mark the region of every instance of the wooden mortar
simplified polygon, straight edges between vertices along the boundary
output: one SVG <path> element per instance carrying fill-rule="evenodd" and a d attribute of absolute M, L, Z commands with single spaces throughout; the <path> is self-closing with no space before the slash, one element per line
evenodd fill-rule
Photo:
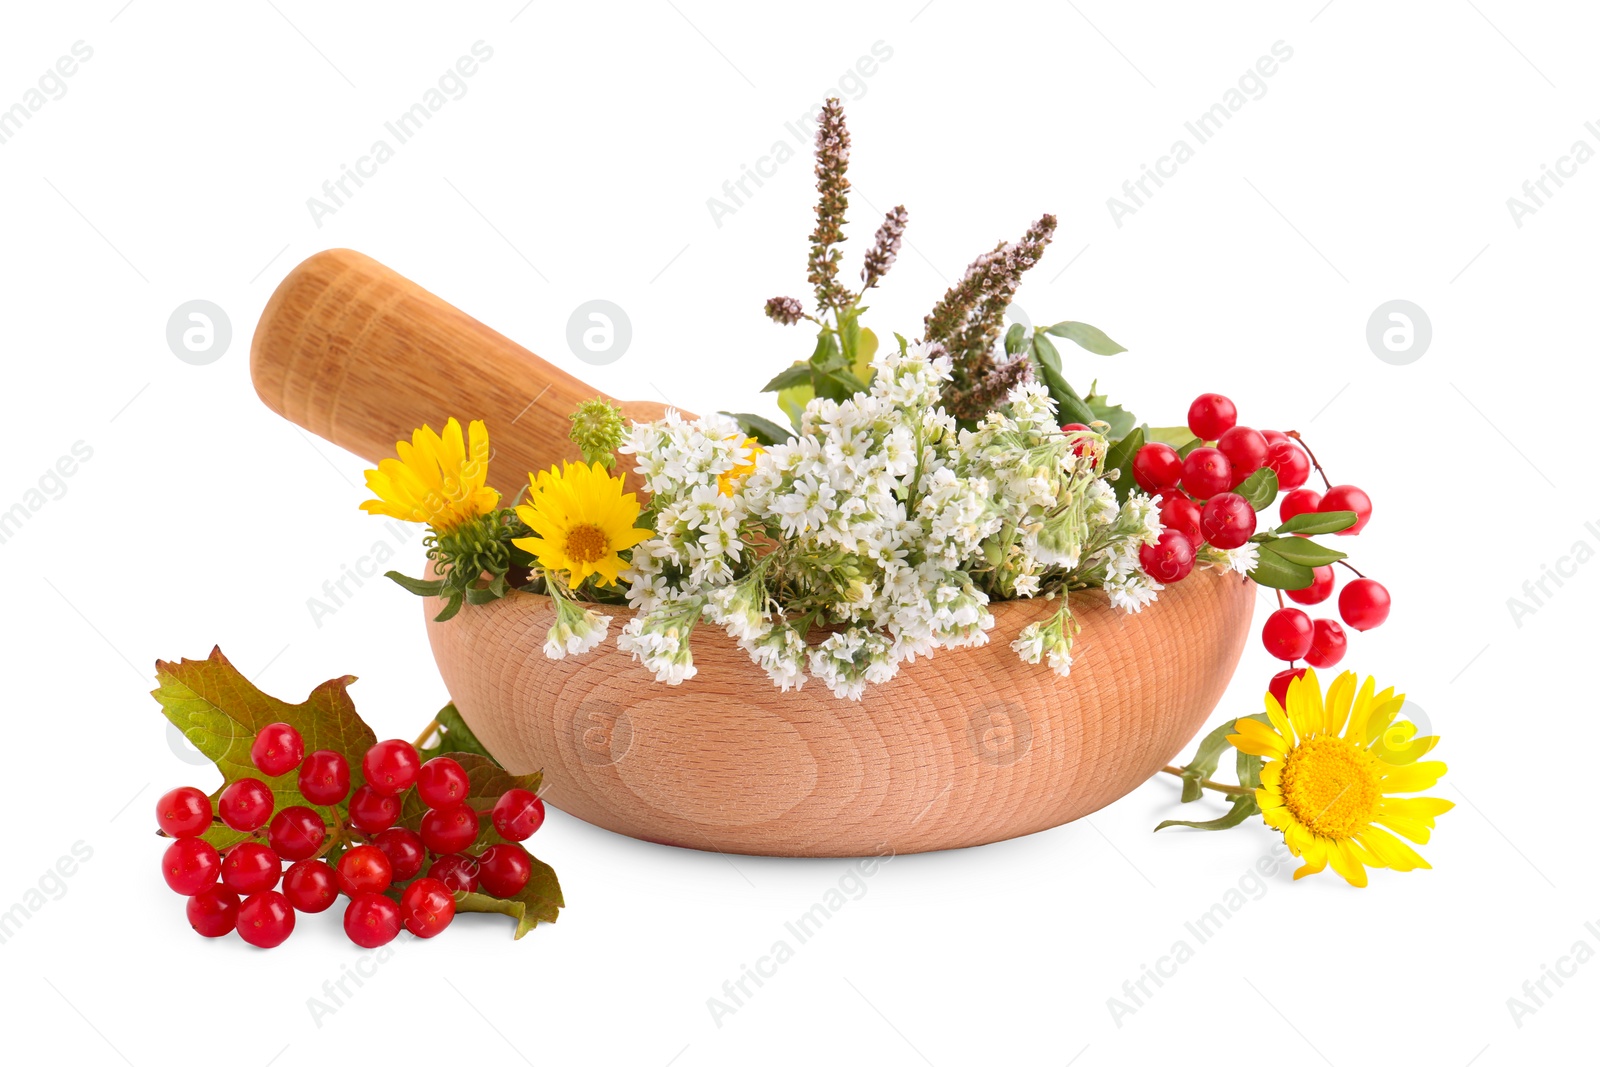
<path fill-rule="evenodd" d="M 839 701 L 819 682 L 782 694 L 731 640 L 708 624 L 693 638 L 697 676 L 677 687 L 661 685 L 610 640 L 584 657 L 552 662 L 541 650 L 554 615 L 548 598 L 523 593 L 434 624 L 438 601 L 424 603 L 430 644 L 452 700 L 478 737 L 512 773 L 543 768 L 548 801 L 596 825 L 645 840 L 722 852 L 793 856 L 841 856 L 928 851 L 997 841 L 1057 826 L 1102 808 L 1156 773 L 1193 737 L 1219 701 L 1243 651 L 1254 606 L 1254 585 L 1238 576 L 1197 571 L 1136 616 L 1114 611 L 1100 593 L 1074 594 L 1073 609 L 1082 626 L 1069 679 L 1019 661 L 1008 645 L 1022 627 L 1054 609 L 1043 600 L 997 603 L 988 646 L 946 651 L 905 666 L 892 682 L 870 687 L 862 702 Z M 579 401 L 601 394 L 373 260 L 345 249 L 315 254 L 291 272 L 268 302 L 252 343 L 252 378 L 269 408 L 375 464 L 417 425 L 441 426 L 446 416 L 485 419 L 495 450 L 490 483 L 513 493 L 527 472 L 572 457 L 567 416 Z M 631 419 L 659 418 L 660 403 L 622 402 Z"/>

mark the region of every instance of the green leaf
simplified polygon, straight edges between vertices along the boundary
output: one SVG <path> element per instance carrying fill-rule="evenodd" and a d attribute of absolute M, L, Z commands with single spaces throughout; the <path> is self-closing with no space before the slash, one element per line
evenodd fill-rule
<path fill-rule="evenodd" d="M 762 392 L 777 392 L 784 389 L 800 385 L 807 385 L 811 383 L 812 368 L 809 362 L 798 361 L 781 372 L 762 387 Z"/>
<path fill-rule="evenodd" d="M 735 420 L 747 437 L 754 437 L 763 445 L 769 446 L 794 438 L 794 433 L 765 418 L 754 414 L 721 412 Z"/>
<path fill-rule="evenodd" d="M 856 340 L 855 359 L 850 368 L 853 375 L 862 383 L 870 383 L 874 373 L 871 365 L 879 346 L 878 338 L 870 328 L 862 328 Z"/>
<path fill-rule="evenodd" d="M 1109 440 L 1118 440 L 1127 435 L 1137 423 L 1136 417 L 1119 405 L 1112 405 L 1108 399 L 1091 391 L 1085 402 L 1097 420 L 1107 423 L 1109 428 L 1104 433 Z"/>
<path fill-rule="evenodd" d="M 1311 567 L 1290 561 L 1265 549 L 1273 542 L 1266 542 L 1259 553 L 1257 565 L 1249 572 L 1249 577 L 1263 587 L 1285 590 L 1294 590 L 1307 588 L 1313 583 L 1314 575 Z"/>
<path fill-rule="evenodd" d="M 1307 512 L 1296 515 L 1275 529 L 1273 533 L 1284 534 L 1302 533 L 1307 534 L 1321 534 L 1336 533 L 1354 525 L 1358 517 L 1354 511 L 1335 511 L 1333 512 Z"/>
<path fill-rule="evenodd" d="M 1105 476 L 1111 480 L 1118 502 L 1125 502 L 1136 485 L 1131 468 L 1134 456 L 1145 441 L 1144 429 L 1140 426 L 1112 445 L 1108 450 L 1104 465 Z M 1118 472 L 1112 479 L 1112 471 Z"/>
<path fill-rule="evenodd" d="M 1230 797 L 1230 811 L 1215 819 L 1207 821 L 1165 820 L 1155 827 L 1155 831 L 1174 826 L 1180 826 L 1205 831 L 1214 831 L 1228 829 L 1239 825 L 1252 815 L 1259 813 L 1260 810 L 1254 794 Z"/>
<path fill-rule="evenodd" d="M 798 430 L 806 404 L 815 397 L 816 393 L 808 378 L 806 384 L 781 390 L 778 394 L 777 401 L 780 407 L 789 418 L 796 431 Z"/>
<path fill-rule="evenodd" d="M 1189 763 L 1183 767 L 1181 802 L 1186 803 L 1199 799 L 1204 793 L 1199 782 L 1213 778 L 1218 768 L 1222 753 L 1231 748 L 1227 740 L 1228 735 L 1236 732 L 1236 720 L 1229 720 L 1213 730 L 1202 739 Z"/>
<path fill-rule="evenodd" d="M 1250 474 L 1233 491 L 1244 497 L 1253 509 L 1258 512 L 1263 511 L 1275 501 L 1279 490 L 1279 483 L 1276 473 L 1269 467 L 1263 466 Z"/>
<path fill-rule="evenodd" d="M 1270 553 L 1289 562 L 1309 567 L 1325 566 L 1346 557 L 1345 553 L 1297 536 L 1290 536 L 1269 541 L 1262 544 L 1261 550 L 1263 554 Z"/>
<path fill-rule="evenodd" d="M 554 870 L 529 854 L 532 872 L 524 889 L 513 898 L 501 899 L 478 893 L 456 893 L 456 912 L 461 913 L 496 913 L 506 915 L 516 920 L 514 939 L 519 939 L 541 922 L 556 922 L 564 899 Z"/>
<path fill-rule="evenodd" d="M 435 717 L 436 726 L 435 743 L 419 751 L 424 760 L 441 755 L 472 754 L 492 761 L 493 757 L 475 736 L 463 719 L 453 703 L 444 706 Z"/>
<path fill-rule="evenodd" d="M 1086 350 L 1099 355 L 1110 356 L 1126 351 L 1125 347 L 1112 340 L 1101 330 L 1088 324 L 1070 321 L 1064 321 L 1045 328 L 1048 333 L 1071 340 Z"/>
<path fill-rule="evenodd" d="M 1010 355 L 1018 355 L 1027 344 L 1026 329 L 1021 323 L 1014 323 L 1006 332 L 1004 340 L 1005 351 Z"/>
<path fill-rule="evenodd" d="M 1148 441 L 1164 443 L 1176 449 L 1181 448 L 1191 442 L 1198 443 L 1198 439 L 1190 432 L 1186 426 L 1164 427 L 1147 428 Z"/>
<path fill-rule="evenodd" d="M 416 595 L 426 597 L 438 596 L 444 588 L 446 583 L 442 579 L 429 580 L 415 579 L 396 571 L 386 571 L 385 576 L 408 591 Z"/>
<path fill-rule="evenodd" d="M 1086 425 L 1094 420 L 1094 413 L 1067 381 L 1060 371 L 1059 357 L 1050 341 L 1041 334 L 1036 333 L 1033 338 L 1032 351 L 1035 369 L 1056 404 L 1058 418 L 1061 423 L 1078 422 Z"/>
<path fill-rule="evenodd" d="M 215 648 L 206 660 L 156 661 L 157 688 L 152 693 L 167 719 L 202 753 L 214 762 L 224 778 L 223 787 L 244 778 L 258 778 L 272 790 L 276 809 L 292 805 L 308 805 L 332 827 L 344 824 L 344 808 L 308 804 L 299 792 L 297 771 L 270 778 L 254 767 L 250 750 L 260 729 L 281 721 L 294 727 L 303 737 L 308 752 L 326 748 L 342 753 L 351 767 L 352 792 L 365 784 L 360 768 L 363 755 L 377 740 L 372 730 L 359 718 L 346 689 L 356 678 L 347 676 L 321 683 L 303 703 L 291 705 L 261 692 Z M 225 847 L 249 836 L 217 823 L 203 836 L 216 847 Z"/>

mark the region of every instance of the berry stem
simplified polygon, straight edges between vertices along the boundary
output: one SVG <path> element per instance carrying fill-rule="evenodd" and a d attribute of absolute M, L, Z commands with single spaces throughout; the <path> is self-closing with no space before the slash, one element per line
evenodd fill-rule
<path fill-rule="evenodd" d="M 1254 790 L 1248 787 L 1217 782 L 1207 779 L 1201 779 L 1198 783 L 1202 788 L 1213 790 L 1228 796 L 1237 796 L 1254 795 Z M 1172 765 L 1168 765 L 1162 768 L 1163 772 L 1182 778 L 1185 774 L 1184 769 Z"/>
<path fill-rule="evenodd" d="M 1351 571 L 1359 577 L 1366 577 L 1358 569 L 1344 560 L 1338 560 L 1337 562 Z"/>
<path fill-rule="evenodd" d="M 1282 610 L 1285 606 L 1283 594 L 1281 590 L 1276 591 L 1280 610 Z"/>
<path fill-rule="evenodd" d="M 1285 436 L 1298 441 L 1305 450 L 1315 469 L 1324 482 L 1325 489 L 1331 488 L 1331 483 L 1325 471 L 1312 450 L 1297 430 L 1285 431 Z"/>
<path fill-rule="evenodd" d="M 427 747 L 427 743 L 431 741 L 437 733 L 439 728 L 439 722 L 436 715 L 429 723 L 414 743 L 413 747 L 420 751 Z"/>

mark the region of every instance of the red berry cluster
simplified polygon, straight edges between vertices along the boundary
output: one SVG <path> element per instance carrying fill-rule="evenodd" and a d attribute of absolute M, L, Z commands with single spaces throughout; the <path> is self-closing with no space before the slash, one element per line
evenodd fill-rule
<path fill-rule="evenodd" d="M 296 913 L 319 913 L 331 908 L 341 894 L 348 898 L 343 920 L 347 937 L 366 949 L 393 941 L 402 926 L 417 937 L 430 938 L 445 930 L 455 915 L 458 894 L 482 892 L 505 899 L 518 895 L 532 876 L 532 862 L 520 843 L 542 826 L 545 805 L 537 795 L 520 787 L 504 791 L 488 815 L 502 840 L 475 856 L 468 853 L 479 837 L 480 813 L 470 806 L 470 780 L 461 763 L 445 755 L 422 762 L 414 745 L 399 739 L 373 744 L 361 761 L 366 783 L 350 795 L 351 767 L 342 753 L 326 749 L 307 753 L 300 733 L 287 723 L 265 726 L 250 748 L 253 765 L 270 779 L 298 770 L 298 791 L 310 803 L 331 807 L 349 798 L 349 824 L 330 829 L 314 809 L 297 804 L 275 811 L 274 793 L 258 778 L 232 781 L 217 797 L 216 815 L 228 828 L 252 836 L 220 852 L 201 836 L 214 826 L 211 798 L 187 785 L 170 791 L 157 802 L 160 831 L 175 839 L 163 855 L 162 872 L 170 888 L 188 898 L 188 921 L 202 936 L 216 938 L 235 931 L 249 944 L 268 949 L 282 943 L 295 929 Z M 409 789 L 425 806 L 419 832 L 397 825 Z M 334 864 L 324 858 L 336 844 L 342 849 Z M 427 876 L 419 877 L 431 853 Z"/>
<path fill-rule="evenodd" d="M 1156 542 L 1141 549 L 1141 565 L 1152 578 L 1163 583 L 1179 582 L 1191 572 L 1197 551 L 1205 544 L 1229 550 L 1242 546 L 1257 533 L 1257 512 L 1243 495 L 1233 491 L 1264 466 L 1274 471 L 1282 498 L 1278 508 L 1280 523 L 1304 513 L 1354 512 L 1357 521 L 1339 535 L 1357 535 L 1369 524 L 1373 504 L 1365 492 L 1353 485 L 1330 485 L 1321 466 L 1296 434 L 1238 425 L 1235 405 L 1226 397 L 1209 392 L 1196 398 L 1188 410 L 1188 429 L 1201 443 L 1183 455 L 1166 443 L 1146 443 L 1133 455 L 1132 472 L 1141 489 L 1161 499 L 1160 517 L 1164 529 Z M 1326 617 L 1314 621 L 1304 612 L 1281 604 L 1280 609 L 1269 616 L 1262 630 L 1263 643 L 1273 656 L 1291 662 L 1302 660 L 1314 668 L 1330 668 L 1342 660 L 1349 643 L 1343 625 Z M 1338 608 L 1345 625 L 1364 631 L 1380 625 L 1388 616 L 1391 598 L 1382 585 L 1358 573 L 1339 593 Z M 1314 581 L 1309 587 L 1286 592 L 1291 601 L 1308 606 L 1322 603 L 1332 595 L 1336 580 L 1332 565 L 1313 567 Z M 1304 486 L 1314 467 L 1327 489 L 1323 494 Z M 1275 677 L 1272 686 L 1287 688 L 1288 677 L 1304 671 L 1291 669 Z"/>

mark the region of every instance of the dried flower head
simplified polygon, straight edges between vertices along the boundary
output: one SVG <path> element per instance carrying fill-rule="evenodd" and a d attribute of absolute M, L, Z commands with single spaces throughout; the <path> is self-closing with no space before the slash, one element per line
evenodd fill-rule
<path fill-rule="evenodd" d="M 764 310 L 766 315 L 774 321 L 784 325 L 794 325 L 806 316 L 803 306 L 797 298 L 783 296 L 770 298 L 766 302 Z"/>
<path fill-rule="evenodd" d="M 811 238 L 811 251 L 808 262 L 808 280 L 814 287 L 819 308 L 842 308 L 852 300 L 852 294 L 838 284 L 837 277 L 841 254 L 835 246 L 843 240 L 842 227 L 848 205 L 849 180 L 846 176 L 850 143 L 841 102 L 837 97 L 829 97 L 820 112 L 816 143 L 815 173 L 818 181 L 819 199 L 816 209 L 817 222 Z"/>
<path fill-rule="evenodd" d="M 908 220 L 908 214 L 904 205 L 899 205 L 887 213 L 875 236 L 874 245 L 866 255 L 862 275 L 864 291 L 873 287 L 889 270 L 895 261 L 901 246 L 903 234 Z"/>

